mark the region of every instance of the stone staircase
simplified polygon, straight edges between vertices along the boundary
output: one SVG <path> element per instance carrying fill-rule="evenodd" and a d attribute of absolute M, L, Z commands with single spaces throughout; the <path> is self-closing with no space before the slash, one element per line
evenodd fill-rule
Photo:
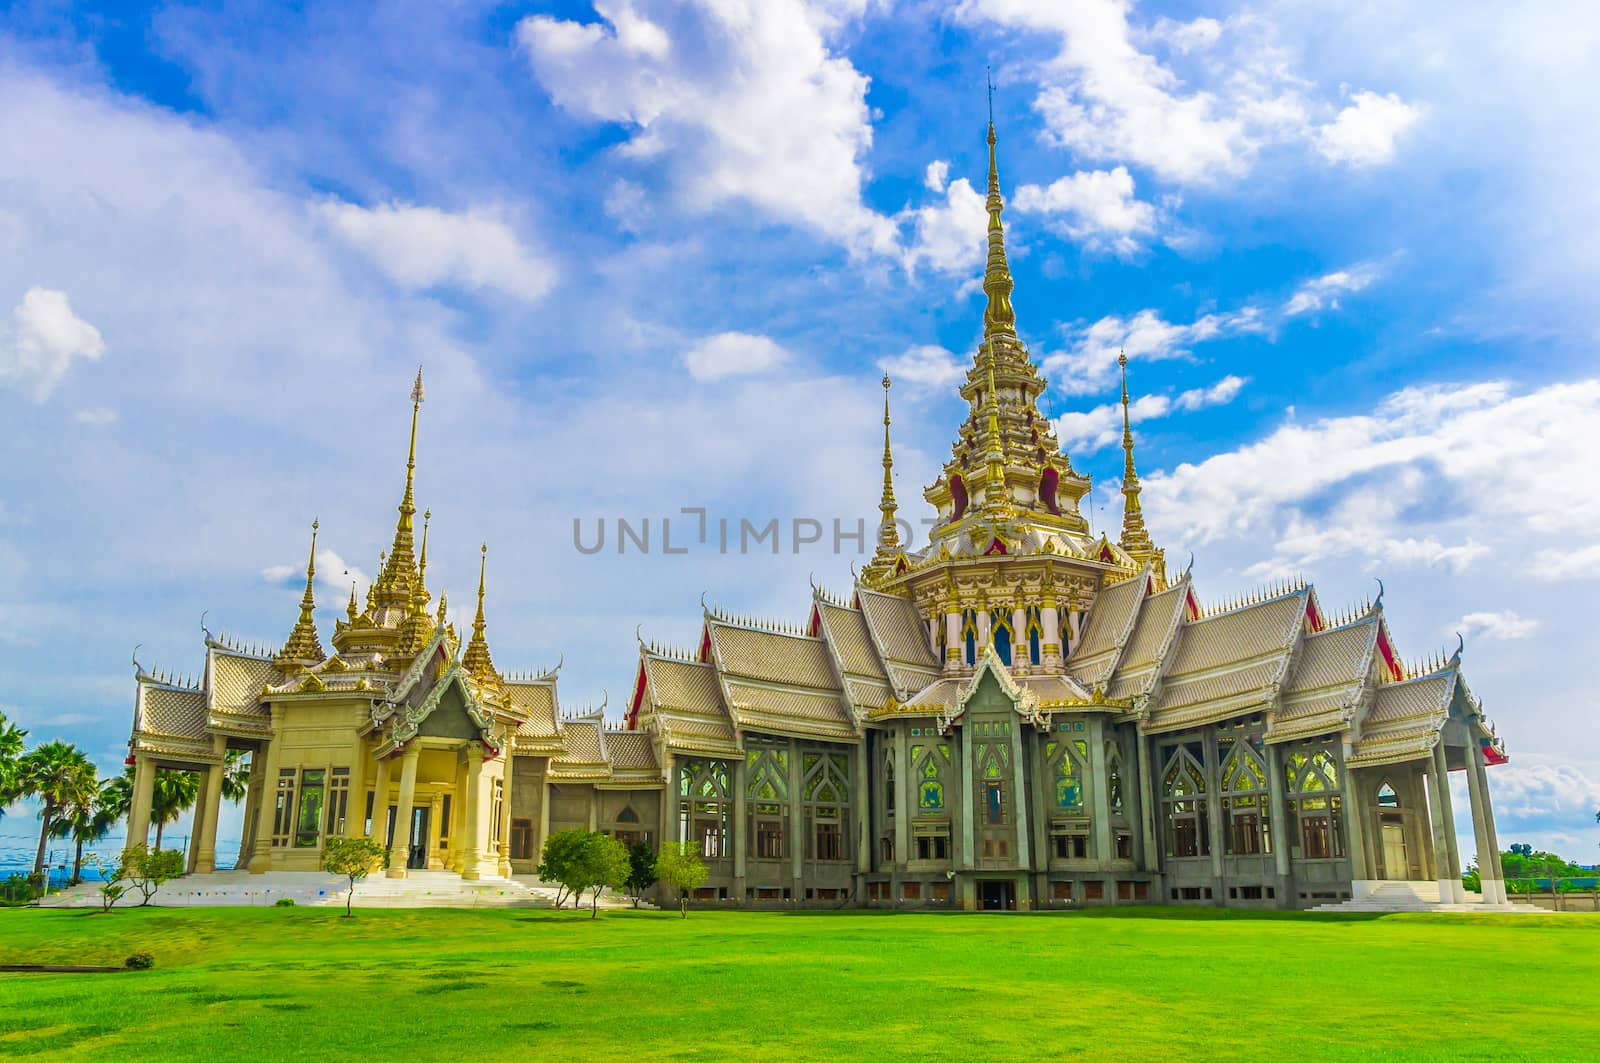
<path fill-rule="evenodd" d="M 468 882 L 452 871 L 411 871 L 406 878 L 371 877 L 357 884 L 354 901 L 356 907 L 417 908 L 553 907 L 556 889 L 530 878 L 487 878 Z M 273 872 L 256 876 L 240 871 L 186 876 L 163 885 L 152 898 L 151 904 L 166 907 L 245 906 L 270 907 L 286 897 L 299 906 L 343 906 L 348 890 L 348 881 L 318 872 Z M 84 883 L 40 901 L 45 907 L 99 907 L 99 883 Z M 602 896 L 601 907 L 626 904 L 624 897 Z M 124 898 L 120 905 L 138 904 L 138 896 Z"/>
<path fill-rule="evenodd" d="M 1368 893 L 1342 902 L 1323 904 L 1309 910 L 1316 912 L 1372 913 L 1424 912 L 1501 912 L 1524 911 L 1524 907 L 1484 903 L 1480 894 L 1468 893 L 1464 904 L 1442 899 L 1438 882 L 1432 881 L 1383 881 Z"/>

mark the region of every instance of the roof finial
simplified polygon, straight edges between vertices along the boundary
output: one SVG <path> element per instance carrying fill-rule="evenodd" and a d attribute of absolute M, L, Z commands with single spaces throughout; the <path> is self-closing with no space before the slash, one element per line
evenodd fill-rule
<path fill-rule="evenodd" d="M 1381 610 L 1385 590 L 1382 578 L 1374 577 L 1379 589 L 1377 598 L 1371 604 L 1371 610 L 1376 611 Z"/>
<path fill-rule="evenodd" d="M 352 579 L 351 591 L 349 601 L 347 607 L 347 614 L 348 620 L 352 623 L 358 619 L 359 613 L 357 603 L 357 583 L 355 579 Z"/>
<path fill-rule="evenodd" d="M 424 514 L 424 524 L 418 563 L 418 570 L 419 580 L 424 577 L 427 564 L 427 544 L 429 525 L 431 518 L 431 510 L 426 510 Z"/>

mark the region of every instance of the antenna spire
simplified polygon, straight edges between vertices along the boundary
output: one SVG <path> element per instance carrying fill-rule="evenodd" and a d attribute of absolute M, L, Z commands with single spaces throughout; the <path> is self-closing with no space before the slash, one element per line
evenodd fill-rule
<path fill-rule="evenodd" d="M 1158 556 L 1144 523 L 1140 498 L 1140 486 L 1136 469 L 1126 368 L 1128 360 L 1124 351 L 1120 351 L 1118 360 L 1121 376 L 1121 404 L 1124 427 L 1122 443 L 1125 457 L 1122 491 L 1125 501 L 1120 545 L 1135 559 L 1142 562 Z"/>

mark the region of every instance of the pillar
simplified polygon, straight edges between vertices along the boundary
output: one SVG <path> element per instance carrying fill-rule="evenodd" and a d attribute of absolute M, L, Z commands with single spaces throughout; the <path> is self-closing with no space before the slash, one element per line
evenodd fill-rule
<path fill-rule="evenodd" d="M 675 755 L 668 751 L 663 754 L 662 763 L 665 785 L 661 810 L 662 823 L 660 836 L 662 844 L 679 841 L 680 807 L 679 785 Z M 549 836 L 549 812 L 550 792 L 548 782 L 545 786 L 542 818 L 544 838 Z M 548 773 L 548 760 L 545 768 Z"/>
<path fill-rule="evenodd" d="M 1494 850 L 1490 841 L 1486 813 L 1487 797 L 1486 781 L 1480 753 L 1469 743 L 1466 752 L 1469 805 L 1474 831 L 1480 877 L 1481 898 L 1485 904 L 1506 903 L 1503 894 L 1503 873 L 1498 852 Z"/>
<path fill-rule="evenodd" d="M 421 745 L 414 744 L 403 753 L 399 793 L 396 810 L 394 834 L 390 846 L 390 865 L 386 874 L 391 878 L 407 878 L 407 865 L 409 860 L 413 809 L 417 769 Z"/>
<path fill-rule="evenodd" d="M 246 870 L 253 850 L 255 832 L 264 788 L 264 752 L 259 747 L 251 752 L 251 762 L 241 828 L 240 848 L 234 864 L 234 870 Z"/>
<path fill-rule="evenodd" d="M 429 836 L 427 840 L 427 869 L 432 870 L 443 870 L 445 865 L 444 855 L 439 844 L 442 835 L 446 833 L 443 818 L 444 794 L 435 792 L 431 797 L 429 821 Z"/>
<path fill-rule="evenodd" d="M 852 824 L 856 834 L 856 870 L 859 876 L 871 871 L 872 846 L 870 764 L 869 737 L 872 732 L 866 732 L 854 750 L 853 765 L 853 804 Z M 857 902 L 865 901 L 864 887 L 858 887 Z"/>
<path fill-rule="evenodd" d="M 220 811 L 221 793 L 225 764 L 225 760 L 209 766 L 202 776 L 201 798 L 196 804 L 197 816 L 201 821 L 196 824 L 197 840 L 195 847 L 196 855 L 193 871 L 205 875 L 215 871 L 216 855 L 216 841 Z M 226 757 L 225 739 L 219 736 L 216 741 L 220 747 L 219 756 Z"/>
<path fill-rule="evenodd" d="M 475 741 L 468 746 L 467 790 L 465 808 L 462 868 L 462 879 L 477 880 L 481 878 L 480 862 L 484 846 L 482 835 L 485 822 L 481 808 L 483 784 L 483 746 Z"/>
<path fill-rule="evenodd" d="M 365 740 L 358 735 L 354 743 L 348 788 L 348 801 L 352 804 L 346 811 L 343 834 L 347 838 L 358 838 L 365 835 L 366 769 L 367 757 Z"/>
<path fill-rule="evenodd" d="M 1424 766 L 1431 832 L 1430 836 L 1432 853 L 1431 877 L 1439 884 L 1440 900 L 1448 903 L 1453 894 L 1450 882 L 1449 847 L 1446 837 L 1447 827 L 1443 818 L 1443 801 L 1440 793 L 1442 781 L 1436 757 L 1430 755 Z"/>
<path fill-rule="evenodd" d="M 804 785 L 804 773 L 801 754 L 797 742 L 791 739 L 789 746 L 789 783 L 788 806 L 791 840 L 791 896 L 796 901 L 803 900 L 803 863 L 808 840 L 806 836 L 805 807 L 803 799 Z"/>
<path fill-rule="evenodd" d="M 958 605 L 955 611 L 947 613 L 945 617 L 946 627 L 946 658 L 943 664 L 947 671 L 964 661 L 965 646 L 961 634 L 961 611 Z"/>
<path fill-rule="evenodd" d="M 985 648 L 991 646 L 991 626 L 989 609 L 987 603 L 983 603 L 977 609 L 976 632 L 976 655 L 974 663 L 976 665 L 976 659 L 981 657 Z"/>
<path fill-rule="evenodd" d="M 511 782 L 513 766 L 510 752 L 508 748 L 502 756 L 503 770 L 501 782 L 501 790 L 498 857 L 498 873 L 503 878 L 509 878 L 512 870 L 510 861 L 512 805 Z"/>
<path fill-rule="evenodd" d="M 911 802 L 912 798 L 911 781 L 912 767 L 909 762 L 908 728 L 903 724 L 898 726 L 894 734 L 891 750 L 895 772 L 895 790 L 896 812 L 894 826 L 895 866 L 903 867 L 910 859 L 910 820 L 912 816 Z"/>
<path fill-rule="evenodd" d="M 731 776 L 732 795 L 733 801 L 731 850 L 733 859 L 733 873 L 734 879 L 733 894 L 736 902 L 742 902 L 746 897 L 748 846 L 748 762 L 744 756 L 734 761 Z"/>
<path fill-rule="evenodd" d="M 1061 644 L 1058 608 L 1053 598 L 1045 597 L 1040 606 L 1041 632 L 1041 668 L 1047 671 L 1060 668 L 1064 656 Z"/>
<path fill-rule="evenodd" d="M 1221 767 L 1219 746 L 1214 728 L 1207 728 L 1205 739 L 1205 768 L 1207 779 L 1207 818 L 1210 843 L 1210 852 L 1216 899 L 1219 906 L 1223 903 L 1224 891 L 1223 887 L 1225 839 L 1221 805 Z"/>
<path fill-rule="evenodd" d="M 445 868 L 460 873 L 464 843 L 467 766 L 465 756 L 459 755 L 452 783 L 449 840 L 445 860 Z"/>
<path fill-rule="evenodd" d="M 196 798 L 191 819 L 191 826 L 185 854 L 185 874 L 194 874 L 197 868 L 200 844 L 200 836 L 204 826 L 205 811 L 208 803 L 207 791 L 210 780 L 209 767 L 196 771 L 197 779 Z"/>
<path fill-rule="evenodd" d="M 1142 843 L 1141 860 L 1142 870 L 1155 873 L 1161 869 L 1161 851 L 1156 829 L 1156 819 L 1161 807 L 1154 783 L 1156 750 L 1153 740 L 1139 733 L 1135 725 L 1134 734 L 1134 745 L 1137 756 L 1140 797 L 1140 826 Z"/>
<path fill-rule="evenodd" d="M 387 825 L 388 821 L 388 796 L 393 762 L 391 757 L 378 760 L 373 793 L 373 805 L 371 839 L 386 847 L 388 843 Z"/>
<path fill-rule="evenodd" d="M 269 870 L 276 808 L 280 759 L 278 734 L 282 720 L 283 709 L 277 705 L 272 705 L 270 709 L 273 737 L 267 741 L 263 783 L 257 819 L 253 853 L 250 862 L 249 870 L 251 874 L 262 874 Z"/>
<path fill-rule="evenodd" d="M 1449 876 L 1449 899 L 1441 887 L 1441 901 L 1448 903 L 1464 903 L 1465 892 L 1461 877 L 1461 868 L 1458 839 L 1456 835 L 1452 796 L 1450 790 L 1448 766 L 1443 732 L 1434 748 L 1434 760 L 1437 773 L 1441 819 L 1448 858 L 1445 868 L 1440 871 L 1441 884 Z"/>
<path fill-rule="evenodd" d="M 1114 856 L 1109 804 L 1109 783 L 1105 751 L 1103 716 L 1096 714 L 1089 719 L 1090 773 L 1092 777 L 1091 792 L 1095 854 L 1097 861 L 1103 869 Z"/>
<path fill-rule="evenodd" d="M 1349 761 L 1350 749 L 1347 744 L 1342 762 L 1343 780 L 1342 788 L 1347 854 L 1350 864 L 1352 881 L 1363 881 L 1373 879 L 1366 846 L 1366 807 L 1362 787 L 1358 782 L 1353 771 L 1343 765 Z M 1353 889 L 1352 896 L 1359 895 Z"/>
<path fill-rule="evenodd" d="M 1012 802 L 1015 815 L 1015 835 L 1017 843 L 1017 865 L 1026 871 L 1031 869 L 1030 821 L 1027 779 L 1028 774 L 1023 745 L 1021 716 L 1008 721 L 1011 738 L 1011 762 L 1013 769 L 1014 796 Z M 1019 889 L 1018 910 L 1025 910 L 1029 898 Z"/>
<path fill-rule="evenodd" d="M 1284 774 L 1280 746 L 1269 742 L 1266 747 L 1269 811 L 1276 874 L 1279 880 L 1279 895 L 1284 896 L 1289 893 L 1290 865 L 1290 854 L 1296 823 L 1288 811 L 1284 785 Z"/>
<path fill-rule="evenodd" d="M 975 787 L 973 761 L 974 756 L 972 737 L 968 732 L 970 724 L 965 721 L 959 732 L 960 774 L 961 797 L 962 843 L 961 867 L 971 871 L 975 862 L 975 829 L 973 809 Z M 970 882 L 965 888 L 964 898 L 970 895 Z M 964 902 L 964 906 L 971 907 L 970 903 Z"/>
<path fill-rule="evenodd" d="M 1504 871 L 1499 859 L 1499 851 L 1491 790 L 1488 784 L 1486 765 L 1481 762 L 1481 753 L 1477 753 L 1473 758 L 1478 767 L 1483 794 L 1483 812 L 1489 849 L 1494 855 L 1492 862 L 1494 870 L 1497 895 L 1499 903 L 1509 903 L 1504 880 Z"/>
<path fill-rule="evenodd" d="M 1013 640 L 1012 651 L 1013 665 L 1025 673 L 1031 668 L 1030 643 L 1027 631 L 1026 609 L 1017 604 L 1012 611 L 1012 624 Z M 1043 648 L 1041 643 L 1041 662 L 1043 654 Z"/>

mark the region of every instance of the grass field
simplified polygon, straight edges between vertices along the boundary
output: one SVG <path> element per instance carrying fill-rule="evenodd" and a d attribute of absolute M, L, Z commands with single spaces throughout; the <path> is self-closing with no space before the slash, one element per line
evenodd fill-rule
<path fill-rule="evenodd" d="M 118 964 L 137 949 L 155 954 L 156 970 L 113 974 L 0 975 L 0 1058 L 473 1060 L 1060 1059 L 1595 1059 L 1600 1041 L 1600 916 L 1394 916 L 1378 919 L 1143 909 L 1048 915 L 821 914 L 604 912 L 601 916 L 543 910 L 373 910 L 344 921 L 334 909 L 121 910 L 108 916 L 67 910 L 0 911 L 0 963 Z"/>

